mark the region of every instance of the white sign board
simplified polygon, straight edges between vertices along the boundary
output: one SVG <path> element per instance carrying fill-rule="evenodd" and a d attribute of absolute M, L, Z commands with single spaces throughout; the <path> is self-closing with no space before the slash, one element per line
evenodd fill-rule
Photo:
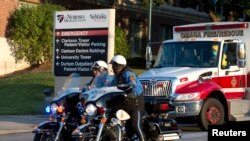
<path fill-rule="evenodd" d="M 102 9 L 98 10 L 84 10 L 66 11 L 62 11 L 56 12 L 55 19 L 56 17 L 55 24 L 55 29 L 71 29 L 92 28 L 108 28 L 109 26 L 109 18 L 110 18 L 109 14 L 110 10 L 107 10 Z"/>
<path fill-rule="evenodd" d="M 54 19 L 54 74 L 57 76 L 67 76 L 74 72 L 80 73 L 83 76 L 88 76 L 92 75 L 91 69 L 92 63 L 98 60 L 110 61 L 114 53 L 114 47 L 115 25 L 115 9 L 99 9 L 97 10 L 83 10 L 63 11 L 59 11 L 55 12 Z"/>

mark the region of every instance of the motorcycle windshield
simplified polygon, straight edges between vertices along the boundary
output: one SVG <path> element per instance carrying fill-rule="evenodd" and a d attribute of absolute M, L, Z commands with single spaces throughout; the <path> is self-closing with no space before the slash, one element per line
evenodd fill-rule
<path fill-rule="evenodd" d="M 69 75 L 64 84 L 63 89 L 62 87 L 63 90 L 66 89 L 78 87 L 82 85 L 81 79 L 81 75 L 77 73 L 71 73 L 73 74 Z"/>
<path fill-rule="evenodd" d="M 77 73 L 72 73 L 72 74 L 68 76 L 62 88 L 62 90 L 57 92 L 56 99 L 57 99 L 64 96 L 65 95 L 76 92 L 81 92 L 80 87 L 82 86 L 81 75 Z"/>
<path fill-rule="evenodd" d="M 104 87 L 108 87 L 112 86 L 112 81 L 113 83 L 114 76 L 106 74 L 107 73 L 103 73 L 103 74 L 96 76 L 95 80 L 94 81 L 94 86 L 92 87 L 99 88 Z"/>

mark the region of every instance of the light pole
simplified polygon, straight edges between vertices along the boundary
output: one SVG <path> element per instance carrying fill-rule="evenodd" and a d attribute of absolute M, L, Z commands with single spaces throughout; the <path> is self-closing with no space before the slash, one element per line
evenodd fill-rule
<path fill-rule="evenodd" d="M 148 19 L 148 38 L 146 50 L 146 68 L 149 69 L 151 67 L 152 63 L 152 58 L 151 43 L 151 25 L 152 9 L 152 0 L 149 0 L 149 4 Z"/>
<path fill-rule="evenodd" d="M 152 11 L 152 0 L 149 0 L 149 5 L 148 18 L 148 39 L 147 46 L 150 46 L 151 38 L 151 25 Z"/>

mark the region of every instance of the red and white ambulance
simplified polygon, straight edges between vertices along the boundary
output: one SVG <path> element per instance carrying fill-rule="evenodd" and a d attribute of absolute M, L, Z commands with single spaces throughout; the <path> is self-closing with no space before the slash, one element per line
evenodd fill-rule
<path fill-rule="evenodd" d="M 153 66 L 138 77 L 143 84 L 145 100 L 155 103 L 162 101 L 162 99 L 173 98 L 175 110 L 169 114 L 178 117 L 194 117 L 202 130 L 207 130 L 208 125 L 213 125 L 222 124 L 226 121 L 245 121 L 250 120 L 250 26 L 248 22 L 223 22 L 213 23 L 205 23 L 176 26 L 173 29 L 173 39 L 169 40 L 163 41 Z M 146 56 L 151 59 L 151 51 L 148 47 Z"/>

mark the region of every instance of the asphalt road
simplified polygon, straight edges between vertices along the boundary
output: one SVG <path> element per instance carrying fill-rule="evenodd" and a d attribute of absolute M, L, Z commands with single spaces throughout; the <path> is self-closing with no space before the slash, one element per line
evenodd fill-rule
<path fill-rule="evenodd" d="M 0 135 L 0 141 L 33 141 L 34 134 L 30 132 L 21 132 L 23 133 L 18 133 L 4 134 Z M 207 134 L 206 132 L 194 131 L 196 132 L 190 131 L 183 131 L 183 134 L 182 139 L 178 140 L 179 141 L 207 141 Z"/>
<path fill-rule="evenodd" d="M 0 135 L 14 133 L 31 132 L 35 125 L 39 124 L 39 123 L 48 119 L 48 117 L 46 116 L 37 115 L 35 116 L 28 116 L 24 115 L 26 116 L 0 116 Z"/>
<path fill-rule="evenodd" d="M 48 119 L 48 116 L 0 116 L 0 141 L 32 141 L 34 136 L 31 131 L 36 125 Z M 201 131 L 199 127 L 195 124 L 183 124 L 179 123 L 178 125 L 182 132 L 182 139 L 178 140 L 180 141 L 208 141 L 208 136 L 207 132 Z M 230 127 L 239 126 L 241 130 L 245 130 L 245 129 L 249 130 L 250 125 L 250 121 L 246 122 L 242 122 L 232 123 Z"/>
<path fill-rule="evenodd" d="M 47 120 L 49 118 L 46 116 L 0 116 L 0 141 L 32 141 L 34 136 L 31 132 L 34 126 L 35 126 L 43 121 Z M 182 131 L 182 137 L 183 138 L 178 141 L 207 141 L 207 132 L 202 131 L 194 124 L 180 124 L 179 126 Z"/>

